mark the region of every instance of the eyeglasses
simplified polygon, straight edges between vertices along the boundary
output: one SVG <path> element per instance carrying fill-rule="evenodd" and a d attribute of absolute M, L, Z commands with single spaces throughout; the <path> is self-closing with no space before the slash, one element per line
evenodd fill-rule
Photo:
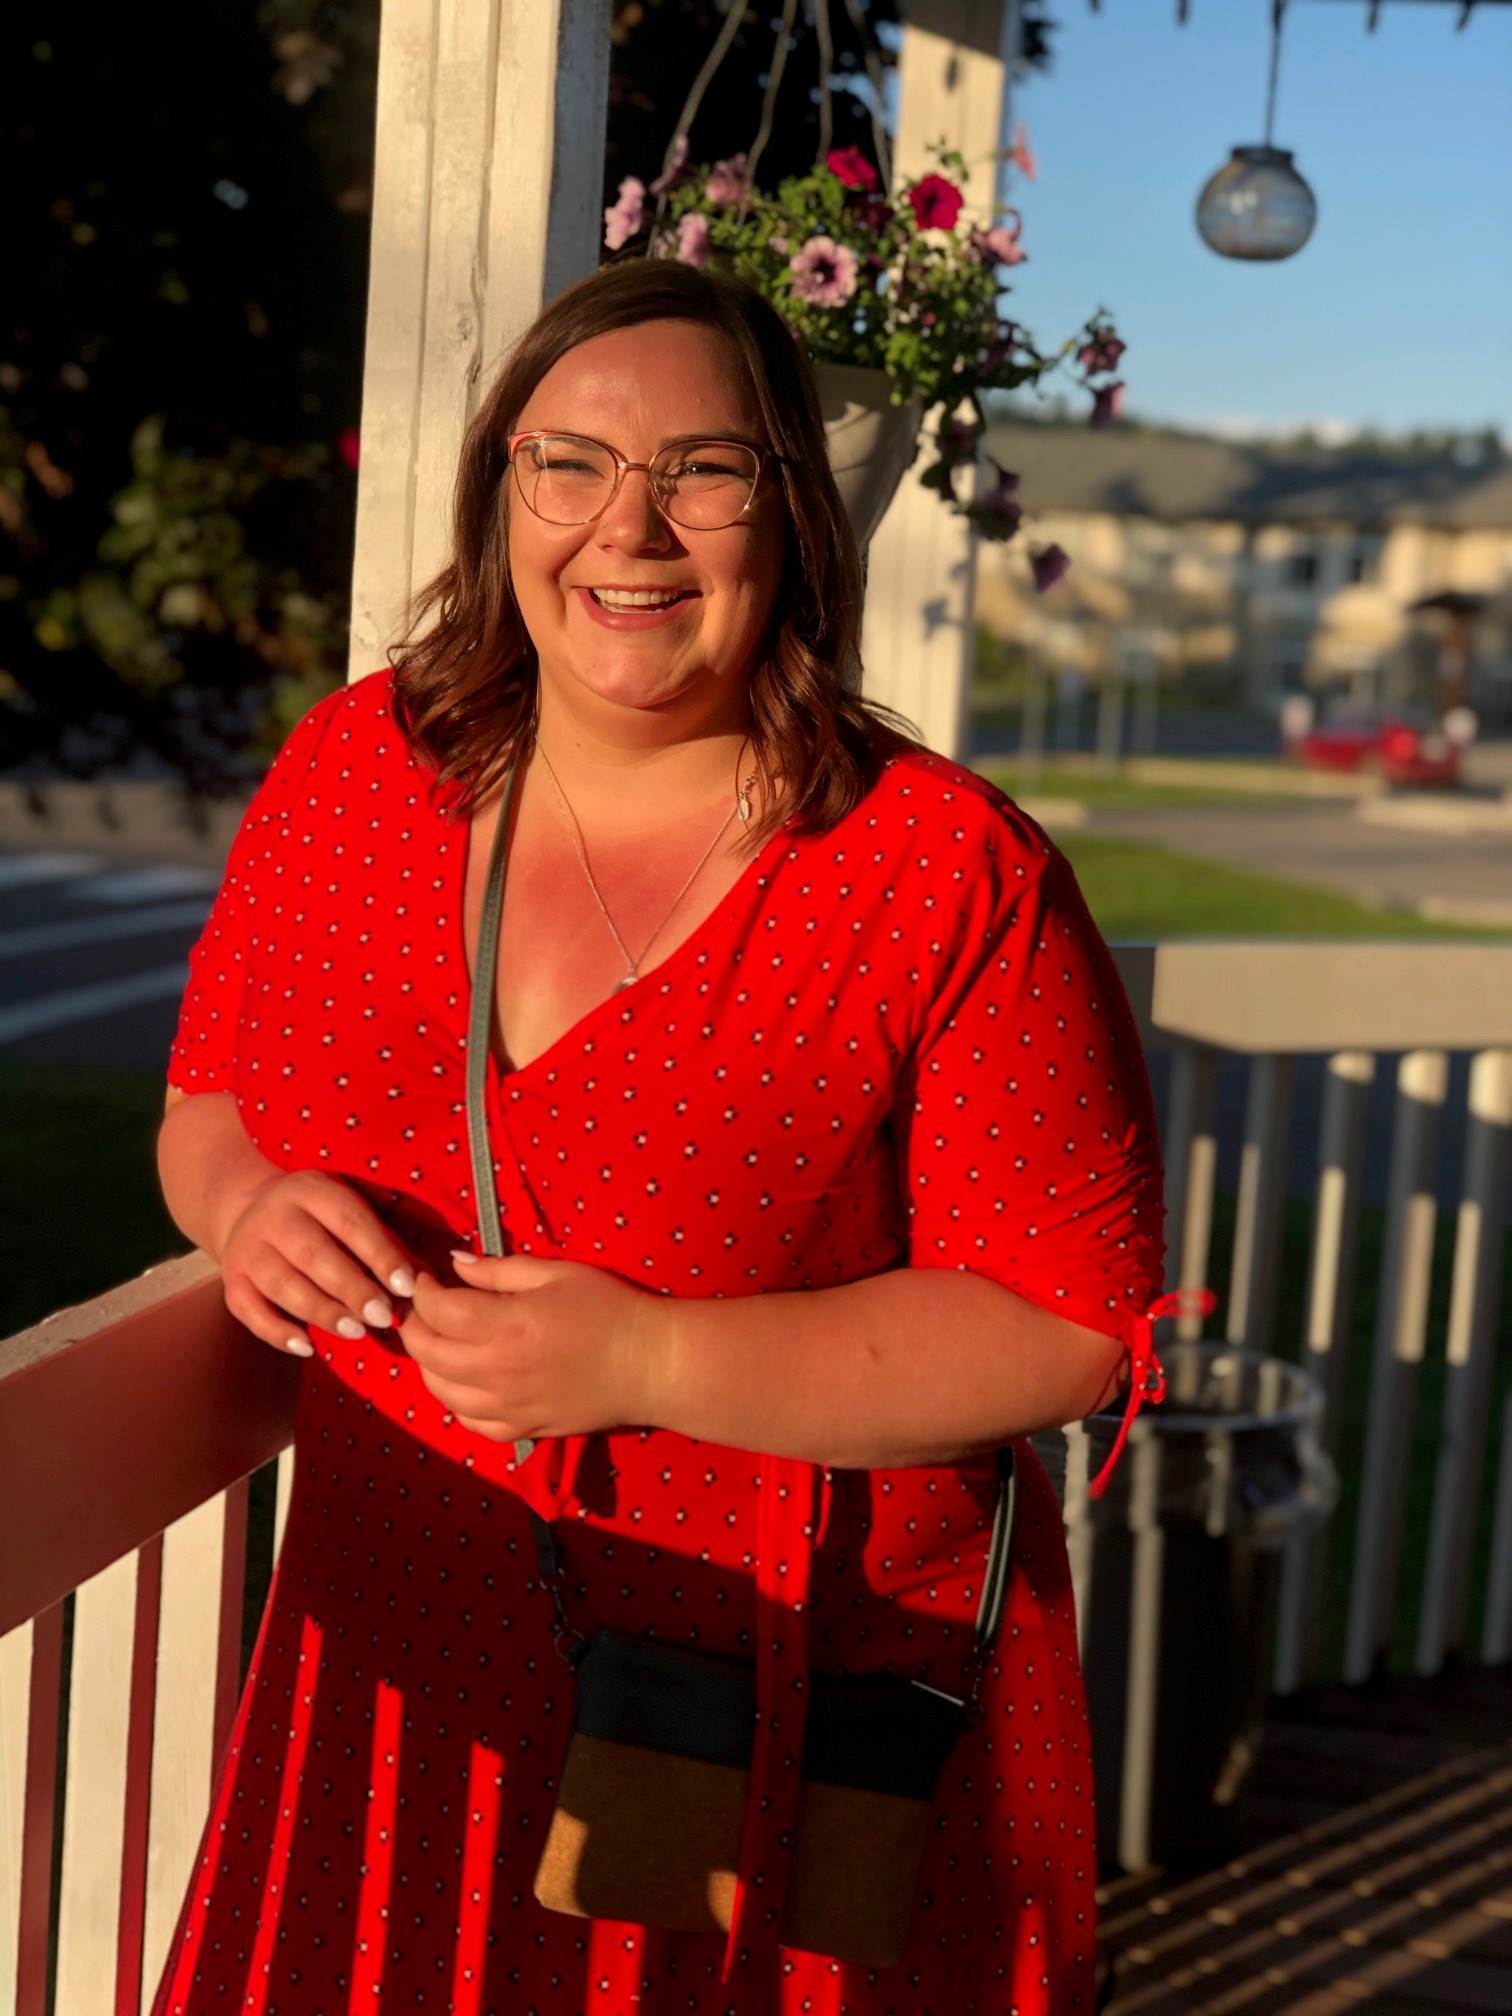
<path fill-rule="evenodd" d="M 612 503 L 628 470 L 646 470 L 654 502 L 667 520 L 685 529 L 714 530 L 736 523 L 749 509 L 766 462 L 784 460 L 771 451 L 737 439 L 718 437 L 684 439 L 665 444 L 649 462 L 632 462 L 602 442 L 589 437 L 532 430 L 509 437 L 508 450 L 517 486 L 528 508 L 547 523 L 578 526 L 598 518 Z"/>

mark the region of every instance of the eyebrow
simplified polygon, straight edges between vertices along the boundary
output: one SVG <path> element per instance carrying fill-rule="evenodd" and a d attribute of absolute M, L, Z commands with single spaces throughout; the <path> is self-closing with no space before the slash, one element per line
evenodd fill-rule
<path fill-rule="evenodd" d="M 689 431 L 665 437 L 661 440 L 656 451 L 689 442 L 708 441 L 724 441 L 761 448 L 765 445 L 755 435 L 715 428 Z M 603 438 L 584 434 L 573 428 L 541 428 L 526 431 L 560 434 L 583 440 L 600 440 Z"/>

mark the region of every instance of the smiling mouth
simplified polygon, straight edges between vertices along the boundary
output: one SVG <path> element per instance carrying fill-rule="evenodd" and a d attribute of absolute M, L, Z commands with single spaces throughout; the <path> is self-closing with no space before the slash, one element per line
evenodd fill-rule
<path fill-rule="evenodd" d="M 618 611 L 641 609 L 661 609 L 690 596 L 696 591 L 684 590 L 626 590 L 589 588 L 588 592 L 599 605 L 607 610 Z"/>

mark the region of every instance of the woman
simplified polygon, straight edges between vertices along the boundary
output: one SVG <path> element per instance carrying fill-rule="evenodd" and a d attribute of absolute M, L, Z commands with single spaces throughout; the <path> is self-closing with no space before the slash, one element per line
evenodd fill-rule
<path fill-rule="evenodd" d="M 952 1753 L 937 1796 L 903 1964 L 875 1969 L 777 1946 L 769 1900 L 781 1891 L 804 1669 L 893 1670 L 957 1693 L 978 1599 L 999 1445 L 1107 1402 L 1145 1346 L 1160 1262 L 1159 1173 L 1147 1082 L 1117 978 L 1062 859 L 998 791 L 910 743 L 855 697 L 861 586 L 806 368 L 775 312 L 743 287 L 666 261 L 606 268 L 553 303 L 517 347 L 468 434 L 458 482 L 454 551 L 395 667 L 319 704 L 291 736 L 243 824 L 186 993 L 160 1150 L 165 1191 L 180 1226 L 221 1262 L 229 1307 L 265 1343 L 304 1355 L 294 1493 L 278 1573 L 156 2016 L 208 2011 L 763 2012 L 905 2016 L 1091 2009 L 1092 1792 L 1065 1554 L 1054 1497 L 1025 1447 L 1006 1619 L 982 1688 L 982 1718 Z M 730 1940 L 548 1913 L 531 1894 L 573 1701 L 531 1544 L 532 1508 L 565 1533 L 570 1618 L 758 1661 L 763 1713 Z M 462 1082 L 473 984 L 494 993 L 487 1124 L 508 1257 L 480 1258 Z M 486 869 L 509 766 L 508 870 L 496 971 L 473 973 Z M 793 1487 L 822 1465 L 817 1504 Z"/>

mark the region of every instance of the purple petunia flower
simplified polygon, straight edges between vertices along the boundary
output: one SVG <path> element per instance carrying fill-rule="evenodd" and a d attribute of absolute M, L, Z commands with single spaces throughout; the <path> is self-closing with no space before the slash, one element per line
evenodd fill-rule
<path fill-rule="evenodd" d="M 626 177 L 620 183 L 616 203 L 604 211 L 605 226 L 604 243 L 608 250 L 619 250 L 644 227 L 646 186 L 638 177 Z"/>
<path fill-rule="evenodd" d="M 839 307 L 852 298 L 857 286 L 857 258 L 851 248 L 838 244 L 830 237 L 821 234 L 810 237 L 789 262 L 792 292 L 796 298 L 820 307 Z"/>
<path fill-rule="evenodd" d="M 748 197 L 751 187 L 747 167 L 747 155 L 743 152 L 729 159 L 717 161 L 711 171 L 705 192 L 708 202 L 726 206 L 738 205 Z"/>
<path fill-rule="evenodd" d="M 971 248 L 986 265 L 999 264 L 1011 267 L 1024 262 L 1028 255 L 1020 248 L 1021 223 L 1016 213 L 1009 212 L 1010 221 L 985 230 L 973 229 L 969 240 Z"/>
<path fill-rule="evenodd" d="M 1030 558 L 1036 592 L 1044 593 L 1062 579 L 1071 565 L 1070 558 L 1058 544 L 1053 543 L 1047 547 L 1032 551 Z"/>
<path fill-rule="evenodd" d="M 1127 347 L 1110 328 L 1097 331 L 1091 339 L 1077 351 L 1077 362 L 1089 377 L 1116 370 L 1119 362 Z"/>
<path fill-rule="evenodd" d="M 697 268 L 706 267 L 710 254 L 710 224 L 708 218 L 698 213 L 689 213 L 680 219 L 677 226 L 676 259 Z"/>
<path fill-rule="evenodd" d="M 1121 412 L 1124 381 L 1115 381 L 1110 384 L 1096 389 L 1094 393 L 1094 403 L 1088 424 L 1094 429 L 1103 429 Z"/>
<path fill-rule="evenodd" d="M 680 135 L 675 139 L 664 170 L 650 185 L 650 194 L 659 197 L 669 192 L 688 179 L 686 168 L 689 151 L 689 143 L 686 135 Z"/>

